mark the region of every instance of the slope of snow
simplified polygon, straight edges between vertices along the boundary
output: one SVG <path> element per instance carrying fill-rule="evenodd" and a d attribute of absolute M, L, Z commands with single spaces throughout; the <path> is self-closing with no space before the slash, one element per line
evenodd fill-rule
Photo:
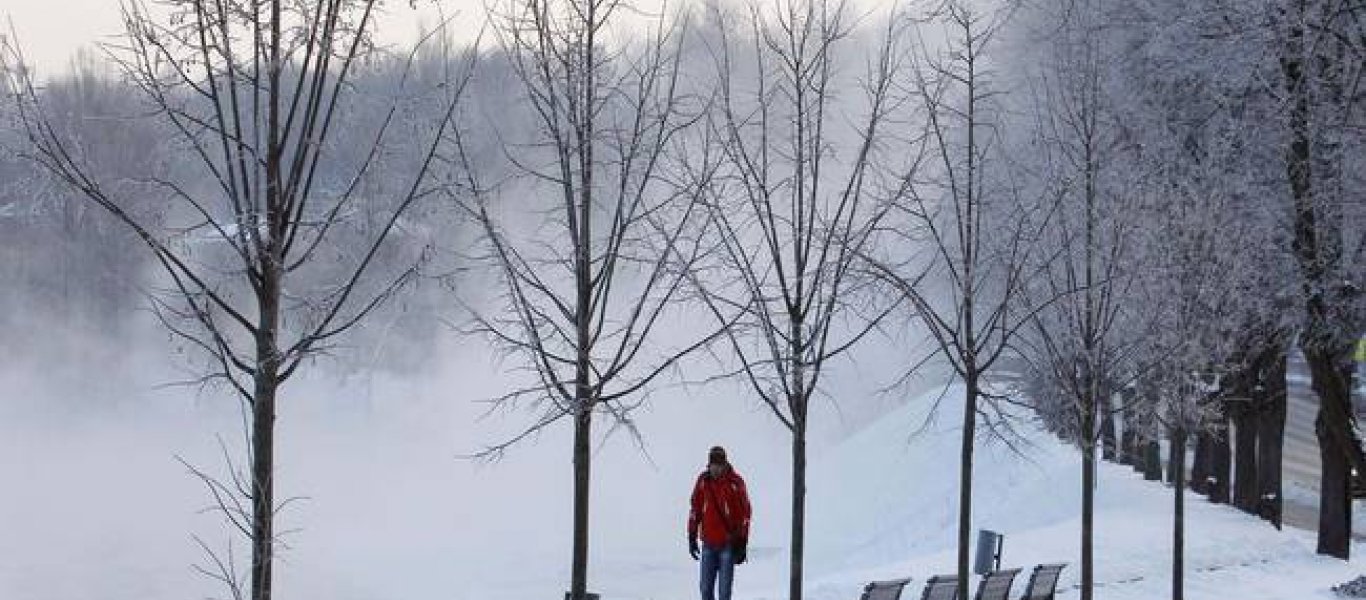
<path fill-rule="evenodd" d="M 953 572 L 955 563 L 959 429 L 954 425 L 961 411 L 961 387 L 946 390 L 937 420 L 926 420 L 937 395 L 921 398 L 894 412 L 825 455 L 813 469 L 811 491 L 812 548 L 808 564 L 813 577 L 808 587 L 811 600 L 855 599 L 866 581 L 910 576 L 921 582 L 933 574 Z M 1003 566 L 1028 569 L 1039 563 L 1066 562 L 1059 597 L 1078 597 L 1080 514 L 1080 459 L 1076 451 L 1036 427 L 1026 424 L 1019 428 L 1024 448 L 1019 454 L 999 442 L 978 441 L 974 480 L 974 526 L 1005 533 Z M 1332 598 L 1329 588 L 1366 572 L 1366 560 L 1346 562 L 1315 556 L 1313 533 L 1296 530 L 1275 531 L 1270 525 L 1225 506 L 1212 505 L 1199 496 L 1186 495 L 1186 597 L 1192 600 L 1235 598 L 1250 600 Z M 1172 489 L 1143 479 L 1129 468 L 1102 462 L 1099 466 L 1095 521 L 1096 597 L 1103 600 L 1134 600 L 1170 597 Z M 747 590 L 741 598 L 774 599 L 786 596 L 779 584 L 767 591 Z"/>

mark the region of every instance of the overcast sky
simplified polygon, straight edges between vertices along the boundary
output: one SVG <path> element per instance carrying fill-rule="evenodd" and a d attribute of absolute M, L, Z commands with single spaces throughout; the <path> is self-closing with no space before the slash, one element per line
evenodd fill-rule
<path fill-rule="evenodd" d="M 79 48 L 94 48 L 97 42 L 116 40 L 122 31 L 119 0 L 0 0 L 0 16 L 9 21 L 4 28 L 8 32 L 12 28 L 17 34 L 29 63 L 38 67 L 40 73 L 49 74 L 65 70 Z M 390 0 L 385 2 L 386 13 L 378 23 L 381 39 L 386 43 L 410 42 L 415 39 L 422 25 L 438 23 L 442 9 L 449 15 L 459 8 L 466 12 L 479 11 L 483 3 L 479 0 L 417 0 L 417 9 L 410 8 L 408 0 Z M 460 32 L 467 35 L 477 30 L 477 25 L 471 25 Z"/>
<path fill-rule="evenodd" d="M 16 32 L 29 64 L 36 66 L 40 74 L 48 75 L 67 70 L 73 58 L 81 48 L 95 50 L 99 42 L 117 41 L 121 35 L 120 0 L 0 0 L 0 19 L 9 20 L 4 26 L 6 36 L 11 28 Z M 498 4 L 504 0 L 383 0 L 384 12 L 377 24 L 381 43 L 407 45 L 417 39 L 421 30 L 440 22 L 443 14 L 451 18 L 455 38 L 473 40 L 483 23 L 483 7 L 487 4 Z M 622 11 L 617 25 L 623 31 L 631 31 L 630 21 L 652 12 L 657 13 L 663 5 L 679 6 L 698 0 L 633 0 L 630 4 L 635 10 Z M 856 13 L 864 15 L 878 12 L 891 3 L 886 0 L 852 0 Z M 147 0 L 149 5 L 156 5 L 158 0 Z M 735 0 L 719 0 L 725 5 Z"/>

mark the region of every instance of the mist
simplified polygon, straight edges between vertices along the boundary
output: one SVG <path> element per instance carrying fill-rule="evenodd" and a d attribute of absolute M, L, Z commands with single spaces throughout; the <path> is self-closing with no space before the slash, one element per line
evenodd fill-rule
<path fill-rule="evenodd" d="M 210 491 L 192 469 L 224 481 L 247 467 L 246 408 L 226 386 L 197 381 L 208 368 L 204 357 L 169 333 L 148 307 L 171 286 L 137 239 L 30 163 L 5 153 L 0 164 L 9 181 L 0 208 L 25 207 L 25 212 L 0 215 L 3 287 L 0 297 L 0 480 L 11 482 L 0 509 L 7 530 L 0 542 L 0 596 L 16 600 L 151 600 L 228 596 L 213 561 L 231 557 L 245 582 L 251 546 L 216 510 Z M 465 333 L 470 306 L 494 310 L 496 281 L 459 263 L 474 234 L 436 202 L 422 206 L 405 229 L 404 245 L 435 242 L 437 257 L 414 285 L 282 386 L 278 409 L 275 481 L 281 509 L 276 591 L 282 597 L 380 600 L 548 598 L 562 594 L 569 576 L 572 426 L 558 422 L 491 461 L 468 457 L 518 434 L 542 414 L 536 405 L 494 407 L 488 403 L 526 378 L 522 364 L 495 351 L 487 339 Z M 789 526 L 790 434 L 742 381 L 703 382 L 727 369 L 721 357 L 702 353 L 669 372 L 631 416 L 632 430 L 602 420 L 594 440 L 590 577 L 595 590 L 609 597 L 680 599 L 694 596 L 696 566 L 687 554 L 686 523 L 689 493 L 711 445 L 723 445 L 747 482 L 755 509 L 750 563 L 738 576 L 746 588 L 778 590 L 784 582 Z M 830 366 L 811 415 L 810 461 L 818 467 L 822 452 L 923 389 L 948 384 L 941 368 L 899 384 L 894 379 L 928 348 L 927 340 L 898 323 Z M 175 171 L 183 156 L 159 140 L 159 130 L 134 118 L 139 106 L 100 63 L 85 57 L 69 77 L 55 79 L 49 96 L 67 103 L 63 117 L 106 177 L 125 182 L 143 171 Z M 490 122 L 504 109 L 504 87 L 490 83 L 465 108 L 475 124 Z M 671 348 L 695 340 L 697 327 L 686 312 L 656 329 L 654 347 Z M 352 108 L 337 154 L 345 157 L 378 117 L 364 101 Z M 811 553 L 832 556 L 852 542 L 838 527 L 811 527 Z M 526 236 L 540 232 L 539 214 L 511 201 L 499 207 Z M 481 130 L 481 144 L 519 135 L 515 124 L 495 134 Z M 392 189 L 399 176 L 366 180 L 376 195 Z M 412 160 L 404 138 L 390 148 L 397 166 Z M 380 70 L 361 83 L 380 91 L 393 74 Z M 384 262 L 391 271 L 413 258 L 403 247 Z M 821 496 L 812 495 L 809 520 L 821 522 Z M 157 196 L 139 197 L 140 210 L 156 211 Z M 827 567 L 813 559 L 809 572 L 820 577 Z M 322 264 L 316 277 L 324 281 L 333 265 Z"/>
<path fill-rule="evenodd" d="M 419 356 L 395 370 L 382 349 L 406 344 L 392 334 L 409 315 L 398 309 L 385 312 L 374 325 L 285 385 L 279 407 L 277 477 L 281 498 L 299 497 L 281 511 L 280 595 L 344 599 L 507 598 L 549 597 L 563 590 L 570 537 L 571 427 L 557 423 L 491 462 L 464 458 L 521 430 L 539 414 L 529 407 L 492 411 L 486 401 L 502 393 L 521 375 L 483 343 L 433 319 L 433 344 L 415 340 L 400 356 Z M 5 332 L 0 372 L 1 478 L 9 483 L 0 518 L 10 526 L 0 542 L 0 588 L 7 599 L 150 599 L 222 596 L 224 589 L 192 568 L 211 564 L 194 537 L 223 553 L 231 542 L 239 562 L 249 549 L 213 511 L 207 490 L 180 460 L 217 477 L 227 476 L 225 456 L 241 462 L 246 447 L 239 400 L 221 388 L 175 385 L 196 373 L 193 359 L 175 351 L 155 318 L 135 306 L 120 314 L 126 326 L 102 333 L 61 317 L 61 307 L 35 311 Z M 753 563 L 740 576 L 750 584 L 781 581 L 787 519 L 788 433 L 744 387 L 734 383 L 697 384 L 715 369 L 700 359 L 657 390 L 635 417 L 639 440 L 625 430 L 601 431 L 595 445 L 592 573 L 596 589 L 616 597 L 687 598 L 692 594 L 695 565 L 686 554 L 687 498 L 710 445 L 724 445 L 749 485 L 755 509 Z M 819 463 L 822 450 L 899 403 L 902 392 L 883 393 L 884 373 L 896 371 L 899 341 L 882 340 L 835 366 L 829 386 L 839 397 L 819 400 L 813 420 L 813 463 Z M 688 326 L 676 322 L 660 332 L 665 339 L 686 337 Z M 448 292 L 423 287 L 414 295 L 438 297 Z M 634 589 L 615 582 L 651 582 L 650 589 Z M 841 539 L 817 540 L 825 547 L 837 547 Z"/>

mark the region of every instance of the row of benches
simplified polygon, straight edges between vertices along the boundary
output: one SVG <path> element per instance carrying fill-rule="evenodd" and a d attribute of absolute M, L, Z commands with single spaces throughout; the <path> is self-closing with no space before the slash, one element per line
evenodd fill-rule
<path fill-rule="evenodd" d="M 1059 577 L 1066 563 L 1037 565 L 1031 574 L 1025 593 L 1019 600 L 1054 600 Z M 991 572 L 983 576 L 973 600 L 1009 600 L 1009 593 L 1016 575 L 1020 572 L 1019 568 Z M 921 600 L 957 600 L 958 578 L 954 575 L 936 575 L 927 580 Z M 861 600 L 901 600 L 903 590 L 911 578 L 869 583 L 864 589 Z"/>

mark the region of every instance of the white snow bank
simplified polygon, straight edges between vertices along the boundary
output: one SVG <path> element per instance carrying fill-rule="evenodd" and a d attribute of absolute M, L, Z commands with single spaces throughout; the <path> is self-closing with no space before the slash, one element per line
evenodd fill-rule
<path fill-rule="evenodd" d="M 808 585 L 809 600 L 854 600 L 866 581 L 911 576 L 915 595 L 929 575 L 954 571 L 962 387 L 952 387 L 944 393 L 937 418 L 924 426 L 938 395 L 928 395 L 907 404 L 821 458 L 812 473 L 810 525 L 813 545 L 807 565 L 814 577 Z M 1021 593 L 1028 571 L 1037 563 L 1068 562 L 1060 586 L 1060 598 L 1079 597 L 1074 587 L 1080 577 L 1080 459 L 1077 451 L 1035 426 L 1020 426 L 1024 451 L 1017 454 L 999 442 L 980 440 L 976 450 L 974 526 L 1005 533 L 1003 566 L 1024 568 L 1015 593 Z M 1186 500 L 1186 598 L 1193 600 L 1264 600 L 1332 598 L 1329 588 L 1366 572 L 1366 562 L 1359 558 L 1349 562 L 1316 556 L 1313 533 L 1296 530 L 1277 531 L 1263 521 L 1188 493 Z M 1172 489 L 1143 479 L 1130 468 L 1103 462 L 1099 463 L 1095 522 L 1096 598 L 1103 600 L 1148 600 L 1171 596 Z M 764 590 L 748 589 L 738 597 L 748 600 L 785 598 L 781 581 Z"/>

